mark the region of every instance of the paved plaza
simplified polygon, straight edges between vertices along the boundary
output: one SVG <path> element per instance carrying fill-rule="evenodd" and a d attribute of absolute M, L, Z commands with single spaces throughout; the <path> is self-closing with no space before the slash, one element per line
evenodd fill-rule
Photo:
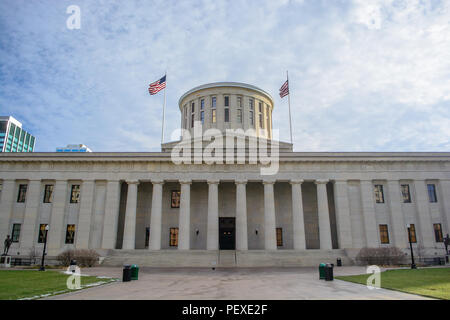
<path fill-rule="evenodd" d="M 72 293 L 51 297 L 47 299 L 84 300 L 105 299 L 109 300 L 124 299 L 164 299 L 171 300 L 182 299 L 205 300 L 278 300 L 329 299 L 428 299 L 420 296 L 383 289 L 369 290 L 366 286 L 339 280 L 330 281 L 318 280 L 318 268 L 224 268 L 215 270 L 195 268 L 140 268 L 139 280 L 130 282 L 117 282 Z M 122 268 L 100 267 L 81 270 L 88 275 L 106 276 L 118 278 L 122 278 Z M 365 273 L 365 267 L 343 267 L 334 269 L 334 275 L 352 275 Z"/>

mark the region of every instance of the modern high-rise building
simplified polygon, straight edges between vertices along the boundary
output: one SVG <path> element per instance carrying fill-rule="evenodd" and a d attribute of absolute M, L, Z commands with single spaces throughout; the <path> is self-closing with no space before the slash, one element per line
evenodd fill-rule
<path fill-rule="evenodd" d="M 35 145 L 35 137 L 26 131 L 22 129 L 22 124 L 17 120 L 11 116 L 0 116 L 0 152 L 33 152 Z"/>

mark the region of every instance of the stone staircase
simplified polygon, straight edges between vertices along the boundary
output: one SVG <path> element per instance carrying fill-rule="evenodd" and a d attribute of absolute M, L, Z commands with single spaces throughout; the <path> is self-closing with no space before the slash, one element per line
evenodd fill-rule
<path fill-rule="evenodd" d="M 234 250 L 220 250 L 219 253 L 219 261 L 218 266 L 221 267 L 235 267 L 237 266 L 236 259 L 236 251 Z"/>
<path fill-rule="evenodd" d="M 336 264 L 337 257 L 342 260 L 343 265 L 353 265 L 353 260 L 345 249 L 327 250 L 278 250 L 274 251 L 256 250 L 241 251 L 229 250 L 222 250 L 218 251 L 210 250 L 193 250 L 189 251 L 175 250 L 166 250 L 154 251 L 142 249 L 136 250 L 109 250 L 104 253 L 104 257 L 102 265 L 109 266 L 121 266 L 125 264 L 138 264 L 139 266 L 156 267 L 266 267 L 307 267 L 318 266 L 320 262 Z"/>

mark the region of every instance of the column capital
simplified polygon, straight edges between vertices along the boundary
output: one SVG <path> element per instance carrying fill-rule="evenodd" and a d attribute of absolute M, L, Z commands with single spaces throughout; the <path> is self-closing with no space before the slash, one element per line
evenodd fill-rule
<path fill-rule="evenodd" d="M 289 183 L 292 185 L 295 184 L 301 184 L 305 181 L 302 179 L 291 179 Z"/>
<path fill-rule="evenodd" d="M 318 179 L 313 182 L 317 185 L 318 184 L 325 184 L 329 182 L 329 180 L 327 179 Z"/>
<path fill-rule="evenodd" d="M 118 179 L 106 179 L 106 183 L 118 183 L 121 181 Z"/>
<path fill-rule="evenodd" d="M 235 184 L 245 184 L 243 185 L 247 184 L 248 180 L 246 179 L 236 179 L 235 182 Z"/>
<path fill-rule="evenodd" d="M 128 180 L 126 181 L 128 185 L 133 184 L 139 185 L 138 184 L 140 183 L 139 180 Z"/>
<path fill-rule="evenodd" d="M 397 179 L 388 179 L 385 181 L 389 184 L 390 183 L 394 183 L 398 184 L 400 181 Z"/>
<path fill-rule="evenodd" d="M 207 182 L 209 185 L 214 184 L 218 184 L 220 183 L 220 179 L 208 179 Z"/>
<path fill-rule="evenodd" d="M 153 185 L 158 184 L 164 184 L 164 179 L 151 179 L 151 182 Z"/>
<path fill-rule="evenodd" d="M 346 179 L 335 179 L 334 182 L 336 184 L 347 184 L 348 182 L 348 180 Z"/>
<path fill-rule="evenodd" d="M 270 179 L 266 180 L 263 180 L 263 184 L 266 185 L 272 185 L 276 183 L 276 181 L 277 180 L 273 179 L 268 180 Z"/>
<path fill-rule="evenodd" d="M 189 185 L 192 184 L 192 180 L 190 179 L 180 179 L 179 182 L 181 184 L 185 184 Z"/>
<path fill-rule="evenodd" d="M 95 183 L 96 180 L 94 179 L 82 179 L 82 181 L 81 179 L 82 183 Z"/>

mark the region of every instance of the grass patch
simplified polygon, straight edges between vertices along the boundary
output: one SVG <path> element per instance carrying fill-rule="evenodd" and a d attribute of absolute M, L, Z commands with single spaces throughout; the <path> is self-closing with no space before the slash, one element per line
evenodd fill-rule
<path fill-rule="evenodd" d="M 410 269 L 388 270 L 381 273 L 381 287 L 387 289 L 395 290 L 434 298 L 450 300 L 450 268 L 425 268 L 412 270 Z M 338 279 L 366 285 L 367 279 L 371 274 L 362 274 L 364 275 L 346 276 L 337 276 L 334 278 Z"/>
<path fill-rule="evenodd" d="M 18 270 L 0 270 L 0 300 L 14 300 L 26 298 L 36 298 L 45 295 L 52 295 L 75 291 L 67 288 L 66 282 L 69 276 L 57 271 Z M 92 276 L 81 276 L 81 287 L 101 282 L 110 282 L 115 281 L 112 279 L 105 279 Z"/>

